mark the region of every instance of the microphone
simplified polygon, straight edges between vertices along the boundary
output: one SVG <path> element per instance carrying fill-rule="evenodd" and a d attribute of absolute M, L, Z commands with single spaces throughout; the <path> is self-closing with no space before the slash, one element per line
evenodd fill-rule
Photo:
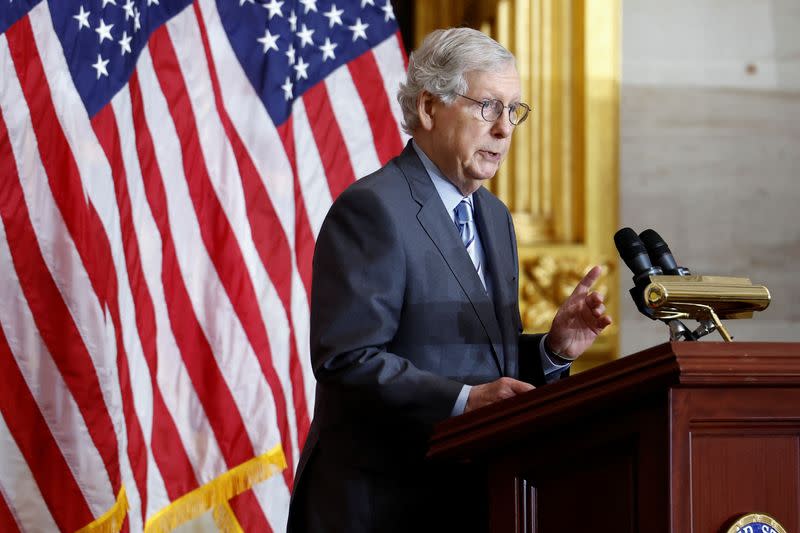
<path fill-rule="evenodd" d="M 633 229 L 626 227 L 617 231 L 614 237 L 615 245 L 622 259 L 634 275 L 634 282 L 648 276 L 662 274 L 663 272 L 661 268 L 653 266 L 647 249 L 645 245 Z"/>
<path fill-rule="evenodd" d="M 634 287 L 629 291 L 640 312 L 650 318 L 655 319 L 653 310 L 646 305 L 644 299 L 644 289 L 650 282 L 650 276 L 659 275 L 663 273 L 660 267 L 653 267 L 647 249 L 642 241 L 633 229 L 626 227 L 616 232 L 614 236 L 614 242 L 620 256 L 633 274 Z"/>
<path fill-rule="evenodd" d="M 678 265 L 666 243 L 654 229 L 647 229 L 638 235 L 645 247 L 652 262 L 660 267 L 665 275 L 684 276 L 690 275 L 689 270 Z M 697 340 L 698 337 L 677 318 L 661 319 L 669 326 L 671 340 Z M 652 319 L 659 318 L 658 311 L 649 305 L 647 290 L 653 285 L 651 284 L 645 288 L 644 300 L 653 313 Z M 710 331 L 714 326 L 706 321 L 702 323 L 701 329 Z"/>
<path fill-rule="evenodd" d="M 752 318 L 754 312 L 766 309 L 772 299 L 767 287 L 755 285 L 747 278 L 692 275 L 688 269 L 678 265 L 665 241 L 651 228 L 638 235 L 630 228 L 624 228 L 615 233 L 614 240 L 620 256 L 633 273 L 634 286 L 630 293 L 640 312 L 652 319 L 665 321 L 670 329 L 670 340 L 695 340 L 715 330 L 719 331 L 725 341 L 733 340 L 720 319 Z M 694 319 L 701 323 L 693 333 L 683 325 L 680 319 Z"/>
<path fill-rule="evenodd" d="M 665 275 L 671 275 L 686 276 L 691 274 L 688 269 L 677 265 L 676 261 L 666 243 L 657 232 L 652 229 L 645 229 L 639 236 L 645 247 L 652 262 L 660 267 Z"/>

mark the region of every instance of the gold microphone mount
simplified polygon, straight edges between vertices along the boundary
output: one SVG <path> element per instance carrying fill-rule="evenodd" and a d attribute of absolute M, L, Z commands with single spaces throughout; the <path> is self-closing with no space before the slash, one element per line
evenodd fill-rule
<path fill-rule="evenodd" d="M 670 340 L 697 340 L 717 329 L 725 341 L 730 342 L 733 338 L 722 323 L 722 319 L 752 318 L 753 312 L 766 309 L 770 301 L 770 293 L 766 287 L 753 285 L 748 278 L 692 275 L 689 270 L 678 265 L 665 241 L 651 228 L 638 235 L 630 228 L 622 228 L 614 236 L 615 244 L 621 257 L 632 272 L 634 285 L 630 293 L 640 312 L 651 319 L 664 321 L 670 329 Z M 681 320 L 696 319 L 700 324 L 693 332 Z"/>
<path fill-rule="evenodd" d="M 644 290 L 644 302 L 652 311 L 654 318 L 664 320 L 694 319 L 701 323 L 701 327 L 691 334 L 697 339 L 717 329 L 725 341 L 730 342 L 732 338 L 720 319 L 733 319 L 752 318 L 754 312 L 766 309 L 771 301 L 771 295 L 766 287 L 752 284 L 748 278 L 697 275 L 691 276 L 653 275 Z"/>

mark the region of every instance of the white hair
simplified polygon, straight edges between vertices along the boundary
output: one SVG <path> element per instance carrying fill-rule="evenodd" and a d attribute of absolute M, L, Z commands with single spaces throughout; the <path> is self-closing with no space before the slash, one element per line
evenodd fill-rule
<path fill-rule="evenodd" d="M 431 93 L 446 104 L 452 104 L 458 93 L 465 94 L 469 88 L 464 74 L 471 71 L 494 72 L 516 62 L 513 54 L 489 36 L 475 29 L 462 27 L 436 30 L 427 35 L 417 50 L 410 54 L 406 83 L 401 83 L 397 96 L 403 115 L 403 130 L 411 136 L 420 123 L 417 102 L 419 95 L 424 91 Z"/>

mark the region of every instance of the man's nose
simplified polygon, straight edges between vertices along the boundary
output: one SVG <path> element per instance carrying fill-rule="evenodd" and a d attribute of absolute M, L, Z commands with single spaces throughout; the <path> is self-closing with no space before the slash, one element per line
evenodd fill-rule
<path fill-rule="evenodd" d="M 511 123 L 507 114 L 504 109 L 504 112 L 496 119 L 492 125 L 492 135 L 498 138 L 505 138 L 510 136 L 513 132 L 514 127 Z"/>

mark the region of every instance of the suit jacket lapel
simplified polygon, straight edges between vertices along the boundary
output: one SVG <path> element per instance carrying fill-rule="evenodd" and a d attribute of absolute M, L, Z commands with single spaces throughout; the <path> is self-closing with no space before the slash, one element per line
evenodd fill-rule
<path fill-rule="evenodd" d="M 497 239 L 506 233 L 505 222 L 491 217 L 489 211 L 485 208 L 483 199 L 488 192 L 481 188 L 473 194 L 476 223 L 487 262 L 486 271 L 490 279 L 493 295 L 495 316 L 504 329 L 510 327 L 512 320 L 506 307 L 507 302 L 516 302 L 516 297 L 509 294 L 515 285 L 512 275 L 515 271 L 508 268 L 511 259 L 502 254 Z M 505 375 L 516 375 L 506 368 Z M 505 359 L 504 363 L 508 365 L 511 361 Z M 498 226 L 503 223 L 503 227 Z"/>
<path fill-rule="evenodd" d="M 491 342 L 496 363 L 502 375 L 504 367 L 502 341 L 502 336 L 493 305 L 487 294 L 471 260 L 464 247 L 457 229 L 445 209 L 428 174 L 409 142 L 405 149 L 397 161 L 411 188 L 412 196 L 421 206 L 417 216 L 419 222 L 438 249 L 466 295 L 483 326 Z M 482 245 L 484 240 L 482 232 Z"/>

